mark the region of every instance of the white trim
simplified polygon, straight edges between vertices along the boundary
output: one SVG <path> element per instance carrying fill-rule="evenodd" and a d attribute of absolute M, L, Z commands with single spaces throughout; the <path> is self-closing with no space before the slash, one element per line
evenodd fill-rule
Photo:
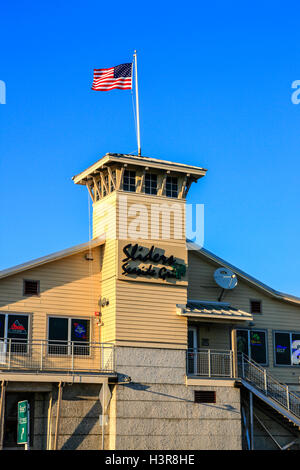
<path fill-rule="evenodd" d="M 133 155 L 119 154 L 110 154 L 108 153 L 92 165 L 82 172 L 72 177 L 75 184 L 84 184 L 86 183 L 81 181 L 86 178 L 95 171 L 109 162 L 118 162 L 131 164 L 141 166 L 148 166 L 152 168 L 163 169 L 169 169 L 175 172 L 190 173 L 192 176 L 200 178 L 206 174 L 207 170 L 201 167 L 193 166 L 180 163 L 167 161 L 149 157 Z"/>
<path fill-rule="evenodd" d="M 188 240 L 187 241 L 187 250 L 193 251 L 196 254 L 201 257 L 202 256 L 209 259 L 217 264 L 228 268 L 232 270 L 236 274 L 243 279 L 249 283 L 254 285 L 260 289 L 264 291 L 273 297 L 283 301 L 300 305 L 300 297 L 295 296 L 277 291 L 275 290 L 248 274 L 209 251 Z"/>
<path fill-rule="evenodd" d="M 237 379 L 233 378 L 234 379 L 228 378 L 230 379 L 218 378 L 209 378 L 195 377 L 187 376 L 186 375 L 185 380 L 187 386 L 201 386 L 222 387 L 235 387 L 236 382 L 237 384 Z"/>
<path fill-rule="evenodd" d="M 55 261 L 92 248 L 92 249 L 105 243 L 105 238 L 106 237 L 102 236 L 88 242 L 71 247 L 70 248 L 53 253 L 40 258 L 35 259 L 25 263 L 0 271 L 0 279 L 25 271 L 50 262 Z"/>

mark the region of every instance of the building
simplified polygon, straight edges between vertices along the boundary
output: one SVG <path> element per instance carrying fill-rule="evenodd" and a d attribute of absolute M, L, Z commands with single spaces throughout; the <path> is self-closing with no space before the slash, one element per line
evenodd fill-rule
<path fill-rule="evenodd" d="M 186 240 L 185 225 L 186 198 L 191 184 L 205 176 L 206 169 L 150 158 L 119 154 L 108 154 L 72 179 L 75 184 L 87 186 L 93 205 L 93 238 L 88 242 L 0 272 L 0 446 L 5 449 L 16 448 L 17 402 L 26 399 L 30 402 L 30 447 L 36 449 L 214 449 L 249 449 L 298 448 L 300 419 L 299 358 L 300 332 L 300 299 L 274 290 L 204 249 Z M 238 281 L 235 289 L 222 290 L 213 278 L 218 268 L 231 269 Z"/>

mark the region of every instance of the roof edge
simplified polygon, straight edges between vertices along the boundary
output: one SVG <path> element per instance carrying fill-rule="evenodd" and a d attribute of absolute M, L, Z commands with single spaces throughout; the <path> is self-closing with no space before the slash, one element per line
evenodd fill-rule
<path fill-rule="evenodd" d="M 224 266 L 230 269 L 242 278 L 251 284 L 255 285 L 258 288 L 265 291 L 270 295 L 280 300 L 295 304 L 300 305 L 300 297 L 295 296 L 278 291 L 274 289 L 260 281 L 228 262 L 214 254 L 208 250 L 202 247 L 202 248 L 195 243 L 187 239 L 187 248 L 194 251 L 196 253 L 201 256 L 201 255 L 220 265 Z"/>
<path fill-rule="evenodd" d="M 172 167 L 173 171 L 184 172 L 182 173 L 188 172 L 193 173 L 194 176 L 200 178 L 206 174 L 207 169 L 198 166 L 164 160 L 152 157 L 148 157 L 136 155 L 128 154 L 107 153 L 87 168 L 81 172 L 73 176 L 72 179 L 75 184 L 82 184 L 81 181 L 88 177 L 92 173 L 110 162 L 130 163 L 143 166 L 147 166 L 160 167 L 162 166 L 168 169 Z"/>
<path fill-rule="evenodd" d="M 26 270 L 35 268 L 44 264 L 61 259 L 86 250 L 90 248 L 94 248 L 101 245 L 105 242 L 105 236 L 101 236 L 88 242 L 76 245 L 63 250 L 58 251 L 48 255 L 38 258 L 32 260 L 12 267 L 4 270 L 0 271 L 0 279 L 1 279 L 17 274 Z"/>

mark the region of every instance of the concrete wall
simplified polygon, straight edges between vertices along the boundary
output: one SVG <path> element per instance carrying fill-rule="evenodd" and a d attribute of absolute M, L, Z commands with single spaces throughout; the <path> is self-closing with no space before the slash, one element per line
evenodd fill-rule
<path fill-rule="evenodd" d="M 101 450 L 102 446 L 101 427 L 99 421 L 99 416 L 101 413 L 101 407 L 99 399 L 99 394 L 101 385 L 79 385 L 65 385 L 63 392 L 63 399 L 61 405 L 58 447 L 61 450 Z M 54 441 L 55 425 L 55 420 L 57 409 L 57 400 L 54 404 L 52 414 L 52 442 Z"/>
<path fill-rule="evenodd" d="M 70 385 L 66 384 L 63 389 L 63 396 L 61 404 L 58 445 L 58 450 L 102 450 L 102 438 L 101 427 L 99 421 L 99 416 L 102 412 L 99 397 L 99 393 L 101 385 L 78 384 Z M 52 394 L 53 398 L 51 428 L 51 436 L 52 444 L 51 449 L 53 449 L 56 424 L 57 408 L 57 387 L 53 384 L 53 391 L 45 393 L 31 393 L 32 409 L 32 419 L 33 425 L 31 431 L 33 435 L 31 448 L 34 450 L 45 450 L 47 447 L 47 429 L 50 398 Z M 105 436 L 105 448 L 109 447 L 108 440 L 108 436 Z M 20 399 L 23 398 L 22 392 L 19 391 Z M 18 445 L 14 447 L 22 449 L 23 446 Z M 9 393 L 6 398 L 9 400 Z"/>
<path fill-rule="evenodd" d="M 242 444 L 241 433 L 240 398 L 240 390 L 230 386 L 217 386 L 217 381 L 212 385 L 201 385 L 201 378 L 198 385 L 186 386 L 185 381 L 185 350 L 177 350 L 118 347 L 116 356 L 117 370 L 121 378 L 122 374 L 131 376 L 131 383 L 116 385 L 110 409 L 110 445 L 117 449 L 167 449 L 171 450 L 188 449 L 210 450 L 241 449 Z M 216 404 L 202 404 L 194 403 L 194 390 L 216 390 Z"/>

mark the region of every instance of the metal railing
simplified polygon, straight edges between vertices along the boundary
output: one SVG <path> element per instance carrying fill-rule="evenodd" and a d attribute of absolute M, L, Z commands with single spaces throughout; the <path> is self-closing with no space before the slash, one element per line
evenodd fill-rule
<path fill-rule="evenodd" d="M 261 366 L 251 359 L 249 359 L 244 353 L 239 353 L 237 357 L 237 376 L 245 380 L 262 393 L 276 402 L 288 411 L 300 419 L 300 397 L 296 394 L 290 391 L 288 385 L 281 383 L 270 374 L 267 369 Z M 229 350 L 203 349 L 189 349 L 187 352 L 187 374 L 190 376 L 234 378 L 233 355 L 233 351 Z"/>
<path fill-rule="evenodd" d="M 191 375 L 207 377 L 218 377 L 233 378 L 233 352 L 230 350 L 204 349 L 189 349 L 187 352 L 187 374 Z"/>
<path fill-rule="evenodd" d="M 268 373 L 267 369 L 262 367 L 253 360 L 248 358 L 245 354 L 238 354 L 238 373 L 239 377 L 247 381 L 266 396 L 275 401 L 288 411 L 295 415 L 296 417 L 300 418 L 300 398 L 294 393 L 290 391 L 288 385 L 281 383 Z"/>
<path fill-rule="evenodd" d="M 62 371 L 70 373 L 81 372 L 89 372 L 94 373 L 105 372 L 110 373 L 114 372 L 114 345 L 107 343 L 77 342 L 75 341 L 25 340 L 0 338 L 0 370 L 17 370 L 21 372 L 27 371 Z"/>

